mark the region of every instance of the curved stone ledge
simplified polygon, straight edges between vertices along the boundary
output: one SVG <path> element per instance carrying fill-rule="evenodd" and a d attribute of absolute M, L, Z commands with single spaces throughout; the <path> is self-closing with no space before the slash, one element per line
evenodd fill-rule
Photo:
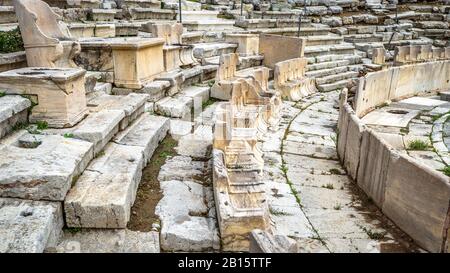
<path fill-rule="evenodd" d="M 355 103 L 354 107 L 356 115 L 360 118 L 376 107 L 386 102 L 416 95 L 426 92 L 433 92 L 450 89 L 450 83 L 449 79 L 450 71 L 450 60 L 407 65 L 396 67 L 392 67 L 388 69 L 368 74 L 360 78 L 357 92 L 355 98 Z"/>
<path fill-rule="evenodd" d="M 338 124 L 339 129 L 337 148 L 340 160 L 350 176 L 356 181 L 358 185 L 393 222 L 414 239 L 420 246 L 431 252 L 449 252 L 450 186 L 450 178 L 407 155 L 393 148 L 376 133 L 365 125 L 360 118 L 376 107 L 390 101 L 427 92 L 449 89 L 450 61 L 437 62 L 391 68 L 387 70 L 369 74 L 360 79 L 360 85 L 356 95 L 354 111 L 347 101 L 347 90 L 342 91 L 339 105 L 340 109 Z M 429 73 L 419 72 L 425 70 Z"/>
<path fill-rule="evenodd" d="M 358 185 L 393 222 L 410 236 L 422 247 L 431 252 L 450 252 L 449 232 L 450 206 L 450 179 L 443 174 L 419 162 L 413 158 L 396 150 L 380 137 L 377 133 L 366 126 L 360 119 L 365 114 L 375 107 L 389 101 L 424 92 L 441 90 L 450 88 L 448 80 L 450 73 L 450 61 L 438 62 L 391 68 L 387 70 L 369 74 L 361 78 L 354 111 L 347 101 L 347 90 L 342 91 L 340 99 L 340 110 L 338 124 L 338 134 L 337 149 L 340 160 L 350 176 L 356 181 Z"/>

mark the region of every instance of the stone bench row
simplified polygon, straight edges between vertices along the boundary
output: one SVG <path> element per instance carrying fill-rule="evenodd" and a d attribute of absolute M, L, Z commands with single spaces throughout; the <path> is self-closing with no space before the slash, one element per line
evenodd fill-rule
<path fill-rule="evenodd" d="M 338 126 L 339 133 L 337 142 L 339 158 L 349 174 L 356 182 L 359 187 L 370 197 L 386 216 L 411 237 L 418 245 L 431 252 L 449 252 L 449 239 L 447 235 L 447 229 L 450 194 L 450 187 L 449 178 L 443 174 L 394 149 L 372 130 L 365 126 L 347 101 L 347 91 L 345 90 L 341 93 Z"/>
<path fill-rule="evenodd" d="M 427 61 L 437 60 L 450 59 L 450 47 L 442 48 L 436 48 L 431 45 L 409 45 L 407 46 L 396 46 L 394 53 L 394 62 L 396 65 L 400 65 L 408 63 L 420 62 Z"/>

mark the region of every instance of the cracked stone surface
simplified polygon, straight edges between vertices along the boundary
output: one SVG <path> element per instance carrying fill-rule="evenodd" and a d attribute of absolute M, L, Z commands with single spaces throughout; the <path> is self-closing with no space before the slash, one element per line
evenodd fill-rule
<path fill-rule="evenodd" d="M 361 119 L 365 122 L 388 142 L 401 152 L 405 153 L 431 168 L 442 172 L 450 163 L 449 142 L 447 141 L 450 130 L 450 124 L 449 120 L 450 112 L 450 102 L 441 100 L 437 97 L 420 97 L 416 96 L 393 103 L 392 104 L 372 111 Z M 382 115 L 385 120 L 374 127 L 372 122 L 367 123 L 372 117 L 377 117 L 381 121 Z M 400 127 L 398 131 L 386 133 L 387 129 L 391 126 L 395 126 Z M 382 114 L 391 111 L 390 116 L 384 116 Z"/>
<path fill-rule="evenodd" d="M 160 253 L 159 240 L 159 233 L 154 231 L 146 232 L 133 231 L 126 229 L 84 229 L 80 231 L 65 230 L 62 238 L 56 247 L 48 248 L 46 252 L 67 253 Z"/>
<path fill-rule="evenodd" d="M 406 246 L 398 231 L 390 221 L 383 217 L 380 211 L 373 205 L 368 205 L 367 197 L 359 192 L 353 181 L 349 178 L 339 162 L 337 157 L 335 140 L 336 136 L 335 130 L 338 117 L 338 110 L 337 106 L 338 92 L 334 91 L 326 93 L 318 93 L 303 99 L 295 104 L 285 104 L 283 111 L 283 120 L 278 131 L 267 135 L 262 144 L 270 154 L 265 156 L 265 174 L 273 181 L 268 183 L 269 202 L 272 225 L 274 234 L 281 234 L 297 240 L 302 246 L 299 252 L 387 252 L 404 251 Z"/>

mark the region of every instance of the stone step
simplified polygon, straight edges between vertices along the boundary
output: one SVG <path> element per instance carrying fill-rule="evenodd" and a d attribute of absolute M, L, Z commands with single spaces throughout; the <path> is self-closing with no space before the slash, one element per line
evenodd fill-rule
<path fill-rule="evenodd" d="M 61 203 L 57 202 L 51 202 L 35 201 L 7 198 L 0 198 L 0 253 L 42 253 L 46 248 L 55 246 L 60 237 L 62 228 L 64 224 Z"/>
<path fill-rule="evenodd" d="M 130 216 L 130 209 L 134 202 L 143 169 L 153 154 L 160 141 L 165 137 L 169 129 L 169 119 L 148 114 L 143 114 L 125 130 L 120 133 L 105 147 L 104 152 L 92 161 L 70 191 L 65 201 L 66 224 L 70 227 L 111 228 L 125 228 Z"/>
<path fill-rule="evenodd" d="M 105 146 L 119 130 L 119 124 L 125 117 L 124 111 L 116 110 L 109 110 L 105 109 L 98 112 L 91 114 L 71 131 L 67 133 L 72 135 L 75 138 L 81 139 L 90 142 L 94 145 L 94 154 L 96 155 L 102 151 Z"/>
<path fill-rule="evenodd" d="M 181 137 L 176 148 L 177 152 L 181 155 L 188 156 L 199 159 L 208 159 L 210 155 L 210 151 L 212 144 L 213 139 L 212 130 L 212 126 L 202 124 L 197 127 L 192 134 L 184 135 L 186 136 Z"/>
<path fill-rule="evenodd" d="M 0 72 L 3 72 L 9 70 L 15 69 L 22 68 L 27 66 L 26 60 L 26 56 L 25 51 L 17 51 L 19 52 L 5 53 L 0 53 Z"/>
<path fill-rule="evenodd" d="M 307 46 L 305 49 L 305 54 L 304 52 L 305 57 L 313 57 L 325 55 L 336 54 L 353 54 L 354 52 L 355 47 L 351 44 L 345 43 L 340 43 L 342 44 L 331 45 L 327 45 Z"/>
<path fill-rule="evenodd" d="M 311 36 L 307 37 L 307 46 L 324 45 L 341 44 L 339 43 L 343 42 L 343 37 L 334 35 L 318 35 L 314 36 Z"/>
<path fill-rule="evenodd" d="M 365 43 L 372 42 L 380 42 L 384 40 L 383 35 L 375 33 L 376 34 L 360 34 L 346 35 L 344 39 L 346 41 L 344 42 L 352 43 L 356 43 L 361 42 Z"/>
<path fill-rule="evenodd" d="M 200 86 L 192 86 L 182 90 L 180 93 L 172 97 L 166 97 L 160 100 L 155 103 L 155 112 L 161 115 L 168 117 L 175 118 L 179 118 L 186 121 L 192 121 L 192 117 L 193 118 L 201 112 L 201 108 L 199 109 L 203 103 L 209 99 L 210 91 L 210 87 Z M 197 110 L 193 112 L 194 105 Z"/>
<path fill-rule="evenodd" d="M 126 129 L 117 135 L 105 148 L 104 153 L 99 156 L 92 161 L 70 191 L 65 201 L 66 224 L 70 227 L 111 228 L 124 228 L 129 220 L 131 206 L 133 205 L 143 169 L 152 156 L 159 143 L 166 135 L 169 129 L 169 119 L 144 113 Z"/>
<path fill-rule="evenodd" d="M 245 69 L 262 65 L 262 62 L 264 58 L 262 55 L 254 55 L 250 56 L 239 56 L 239 62 L 237 66 L 237 70 Z M 203 61 L 202 65 L 219 65 L 220 57 L 221 56 L 214 56 L 216 57 L 212 57 L 203 59 Z"/>
<path fill-rule="evenodd" d="M 146 94 L 131 93 L 125 96 L 109 95 L 106 94 L 101 96 L 99 96 L 89 101 L 88 102 L 88 106 L 92 112 L 97 112 L 105 109 L 110 110 L 119 110 L 124 112 L 125 117 L 120 123 L 120 130 L 122 130 L 128 126 L 137 116 L 144 112 L 144 105 L 150 95 Z"/>
<path fill-rule="evenodd" d="M 60 241 L 56 247 L 46 249 L 46 253 L 130 253 L 160 253 L 159 238 L 159 232 L 154 231 L 146 232 L 134 231 L 126 229 L 119 229 L 115 230 L 109 229 L 82 229 L 82 231 L 74 232 L 70 230 L 65 231 Z"/>
<path fill-rule="evenodd" d="M 182 11 L 182 15 L 183 25 L 185 21 L 196 21 L 207 20 L 216 20 L 218 19 L 217 15 L 219 15 L 219 11 L 200 10 L 202 11 L 190 11 L 184 10 Z M 179 16 L 177 16 L 178 21 L 179 20 Z"/>
<path fill-rule="evenodd" d="M 141 114 L 143 113 L 148 96 L 147 94 L 141 94 L 131 93 L 125 96 L 109 95 L 103 95 L 96 97 L 88 102 L 88 105 L 92 113 L 79 124 L 67 132 L 73 135 L 73 137 L 91 142 L 94 144 L 94 154 L 97 155 L 116 133 L 124 129 Z"/>
<path fill-rule="evenodd" d="M 357 77 L 359 73 L 355 71 L 345 71 L 347 72 L 342 72 L 337 74 L 325 76 L 324 77 L 316 78 L 316 83 L 319 85 L 327 84 L 332 83 L 346 79 Z"/>
<path fill-rule="evenodd" d="M 344 60 L 348 60 L 352 64 L 361 62 L 360 61 L 361 57 L 357 55 L 351 54 L 337 54 L 339 55 L 333 54 L 327 54 L 329 55 L 324 55 L 313 57 L 309 57 L 307 58 L 308 62 L 308 66 L 307 67 L 312 64 L 318 64 L 328 62 L 334 62 Z"/>
<path fill-rule="evenodd" d="M 450 101 L 450 91 L 444 91 L 439 93 L 440 97 L 440 99 L 446 101 Z"/>
<path fill-rule="evenodd" d="M 235 21 L 233 20 L 224 20 L 220 19 L 212 20 L 207 20 L 201 19 L 203 20 L 191 20 L 187 21 L 183 20 L 183 25 L 187 30 L 188 31 L 228 31 L 237 30 L 237 29 L 234 25 Z"/>
<path fill-rule="evenodd" d="M 449 27 L 449 23 L 448 22 L 438 21 L 419 21 L 421 22 L 416 22 L 412 25 L 414 25 L 414 27 L 424 29 L 447 29 L 447 31 Z"/>
<path fill-rule="evenodd" d="M 89 142 L 58 135 L 35 134 L 31 134 L 24 130 L 20 130 L 3 139 L 0 145 L 0 189 L 0 196 L 36 200 L 63 201 L 73 182 L 84 170 L 93 157 L 93 144 Z"/>
<path fill-rule="evenodd" d="M 202 31 L 189 31 L 191 32 L 186 32 L 182 34 L 182 39 L 183 43 L 188 44 L 192 44 L 204 42 L 204 32 Z"/>
<path fill-rule="evenodd" d="M 274 34 L 290 36 L 297 36 L 298 34 L 298 27 L 283 27 L 281 28 L 269 28 L 251 29 L 247 31 L 250 33 L 257 33 Z M 328 35 L 330 32 L 331 28 L 327 26 L 322 26 L 318 27 L 312 26 L 310 27 L 301 27 L 300 32 L 300 36 L 302 37 L 306 37 L 318 35 Z"/>
<path fill-rule="evenodd" d="M 287 19 L 289 18 L 283 19 L 269 19 L 266 18 L 262 19 L 252 19 L 236 20 L 235 26 L 246 29 L 246 30 L 255 29 L 280 28 L 298 27 L 298 19 L 293 18 Z M 310 21 L 312 20 L 308 19 L 302 18 L 302 27 L 311 27 Z"/>
<path fill-rule="evenodd" d="M 329 68 L 311 71 L 305 73 L 305 77 L 306 76 L 310 78 L 317 78 L 324 77 L 332 75 L 334 75 L 348 71 L 347 67 L 346 65 L 343 65 L 332 68 Z M 336 64 L 339 62 L 335 62 Z"/>
<path fill-rule="evenodd" d="M 165 117 L 157 116 L 146 113 L 144 113 L 136 120 L 129 126 L 123 131 L 117 134 L 112 140 L 115 143 L 123 145 L 141 147 L 143 150 L 144 158 L 144 162 L 148 162 L 152 156 L 160 141 L 162 141 L 167 134 L 169 130 L 170 120 Z"/>
<path fill-rule="evenodd" d="M 309 73 L 307 72 L 312 72 L 318 70 L 334 68 L 348 65 L 350 64 L 350 60 L 337 60 L 335 61 L 326 62 L 318 63 L 308 64 L 306 68 L 306 74 L 308 77 Z"/>
<path fill-rule="evenodd" d="M 13 6 L 0 6 L 0 24 L 4 24 L 13 23 L 17 22 L 17 19 L 14 8 Z"/>
<path fill-rule="evenodd" d="M 13 129 L 22 124 L 26 124 L 28 121 L 28 110 L 31 105 L 31 101 L 18 95 L 0 95 L 0 138 L 1 138 L 13 130 Z"/>
<path fill-rule="evenodd" d="M 160 8 L 161 6 L 161 2 L 156 0 L 123 0 L 119 1 L 116 1 L 118 6 L 118 8 L 128 7 L 129 8 L 137 7 L 144 8 Z"/>
<path fill-rule="evenodd" d="M 178 13 L 174 10 L 163 9 L 145 8 L 131 8 L 130 10 L 131 16 L 133 20 L 146 20 L 150 19 L 155 20 L 176 20 L 177 14 Z"/>
<path fill-rule="evenodd" d="M 234 53 L 238 45 L 230 43 L 201 43 L 199 44 L 194 44 L 193 55 L 198 59 L 202 59 L 216 56 L 220 56 L 223 54 Z"/>
<path fill-rule="evenodd" d="M 327 92 L 335 90 L 338 90 L 343 88 L 346 87 L 350 79 L 345 79 L 332 83 L 326 84 L 322 84 L 317 86 L 320 92 Z"/>
<path fill-rule="evenodd" d="M 130 211 L 131 207 L 134 202 L 138 185 L 140 181 L 144 164 L 143 147 L 123 145 L 113 143 L 109 143 L 105 146 L 104 153 L 93 160 L 69 192 L 65 200 L 64 206 L 67 227 L 99 228 L 125 228 L 130 218 Z"/>

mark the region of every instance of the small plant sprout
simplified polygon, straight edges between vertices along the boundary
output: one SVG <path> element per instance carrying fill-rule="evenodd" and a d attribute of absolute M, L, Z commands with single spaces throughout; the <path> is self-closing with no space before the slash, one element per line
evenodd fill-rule
<path fill-rule="evenodd" d="M 427 142 L 419 139 L 417 139 L 410 141 L 408 144 L 408 149 L 411 150 L 426 150 L 428 147 L 429 146 Z"/>

